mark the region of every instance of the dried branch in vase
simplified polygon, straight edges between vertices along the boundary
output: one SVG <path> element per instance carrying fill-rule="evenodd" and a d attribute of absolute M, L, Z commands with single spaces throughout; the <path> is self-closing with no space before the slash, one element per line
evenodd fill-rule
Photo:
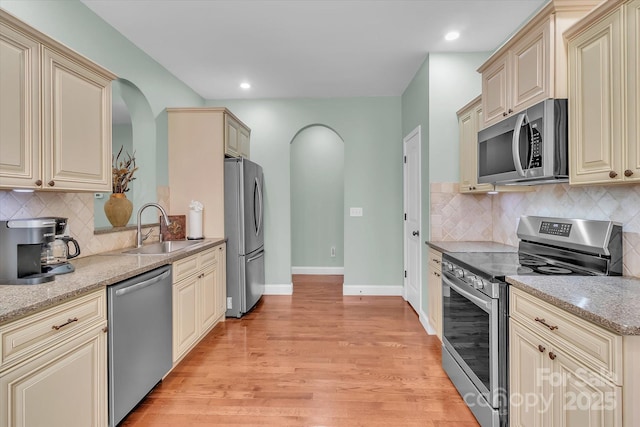
<path fill-rule="evenodd" d="M 123 193 L 129 191 L 128 187 L 130 182 L 136 179 L 134 176 L 135 171 L 138 170 L 135 159 L 135 151 L 132 156 L 128 153 L 125 153 L 126 158 L 119 159 L 123 152 L 124 147 L 122 146 L 115 157 L 112 156 L 112 185 L 113 193 Z"/>

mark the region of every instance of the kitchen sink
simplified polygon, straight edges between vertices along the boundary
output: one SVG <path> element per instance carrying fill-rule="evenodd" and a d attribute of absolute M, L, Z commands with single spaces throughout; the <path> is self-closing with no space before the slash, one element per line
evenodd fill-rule
<path fill-rule="evenodd" d="M 138 248 L 127 250 L 122 252 L 123 254 L 146 255 L 168 254 L 195 246 L 204 243 L 201 241 L 195 241 L 181 240 L 179 241 L 166 241 L 142 246 Z"/>

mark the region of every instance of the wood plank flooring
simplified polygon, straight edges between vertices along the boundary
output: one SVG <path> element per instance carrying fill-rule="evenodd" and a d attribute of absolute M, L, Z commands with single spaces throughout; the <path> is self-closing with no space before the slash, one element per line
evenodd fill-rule
<path fill-rule="evenodd" d="M 228 319 L 217 326 L 147 397 L 123 422 L 121 426 L 339 426 L 458 427 L 477 426 L 475 419 L 441 368 L 440 343 L 436 337 L 427 335 L 411 307 L 400 297 L 342 296 L 342 276 L 294 276 L 294 296 L 265 296 L 253 311 L 241 319 Z"/>

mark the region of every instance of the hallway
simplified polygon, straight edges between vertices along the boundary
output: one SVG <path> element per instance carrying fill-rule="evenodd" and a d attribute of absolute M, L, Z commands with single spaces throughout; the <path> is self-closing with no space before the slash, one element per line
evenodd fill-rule
<path fill-rule="evenodd" d="M 437 338 L 426 334 L 413 310 L 401 297 L 342 296 L 342 276 L 294 276 L 294 296 L 265 296 L 253 311 L 241 319 L 228 319 L 216 327 L 152 392 L 124 422 L 122 426 L 368 426 L 472 427 L 478 424 L 440 366 L 440 344 Z"/>

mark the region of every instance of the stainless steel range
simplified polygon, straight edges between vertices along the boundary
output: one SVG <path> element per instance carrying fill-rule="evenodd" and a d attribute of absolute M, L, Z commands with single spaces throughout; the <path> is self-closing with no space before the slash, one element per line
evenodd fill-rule
<path fill-rule="evenodd" d="M 442 361 L 443 367 L 482 427 L 508 426 L 508 287 L 504 280 L 506 276 L 521 275 L 622 275 L 622 226 L 610 221 L 602 221 L 525 216 L 520 219 L 517 232 L 520 241 L 517 253 L 493 252 L 443 253 L 443 342 Z"/>

